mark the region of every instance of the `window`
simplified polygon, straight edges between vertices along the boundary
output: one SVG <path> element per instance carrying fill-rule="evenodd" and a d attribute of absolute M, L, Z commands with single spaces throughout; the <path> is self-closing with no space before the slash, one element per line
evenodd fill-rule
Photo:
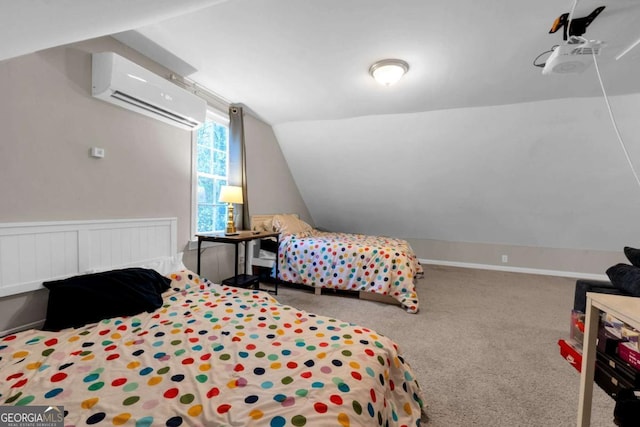
<path fill-rule="evenodd" d="M 205 124 L 193 132 L 194 172 L 194 204 L 193 208 L 194 218 L 194 233 L 224 231 L 226 227 L 226 204 L 218 202 L 220 187 L 227 184 L 230 172 L 230 155 L 228 123 L 229 119 L 209 111 Z"/>

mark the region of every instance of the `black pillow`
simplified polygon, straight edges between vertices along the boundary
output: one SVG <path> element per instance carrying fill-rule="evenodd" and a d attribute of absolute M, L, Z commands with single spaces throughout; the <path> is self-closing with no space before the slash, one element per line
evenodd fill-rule
<path fill-rule="evenodd" d="M 135 315 L 144 311 L 151 312 L 163 305 L 161 293 L 170 288 L 171 280 L 150 269 L 136 268 L 129 268 L 71 277 L 67 279 L 46 282 L 42 283 L 49 291 L 47 314 L 43 330 L 55 331 L 71 327 L 79 327 L 89 323 L 94 323 L 107 318 Z"/>
<path fill-rule="evenodd" d="M 607 269 L 606 273 L 614 287 L 615 287 L 633 296 L 640 297 L 640 268 L 635 266 L 619 263 Z"/>
<path fill-rule="evenodd" d="M 632 265 L 638 267 L 640 267 L 640 249 L 633 248 L 629 247 L 624 247 L 624 253 L 627 258 Z"/>

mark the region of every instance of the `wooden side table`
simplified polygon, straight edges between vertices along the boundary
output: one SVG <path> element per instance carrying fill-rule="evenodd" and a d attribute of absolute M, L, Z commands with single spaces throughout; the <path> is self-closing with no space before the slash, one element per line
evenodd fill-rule
<path fill-rule="evenodd" d="M 222 284 L 240 287 L 248 287 L 252 285 L 258 285 L 259 290 L 259 276 L 248 274 L 247 264 L 248 262 L 248 243 L 253 240 L 275 237 L 278 245 L 279 232 L 264 232 L 240 231 L 236 234 L 232 235 L 227 235 L 224 233 L 205 233 L 197 234 L 198 241 L 197 274 L 200 274 L 201 258 L 201 248 L 202 242 L 207 241 L 221 243 L 234 244 L 235 250 L 234 276 L 223 280 Z M 239 248 L 239 243 L 245 243 L 245 273 L 239 274 L 238 270 Z M 277 258 L 278 254 L 276 252 L 275 279 L 275 291 L 266 290 L 277 295 L 278 287 L 278 269 Z"/>
<path fill-rule="evenodd" d="M 640 329 L 640 298 L 606 294 L 600 293 L 588 292 L 585 319 L 585 333 L 584 337 L 580 385 L 580 390 L 577 423 L 577 427 L 586 427 L 590 425 L 595 366 L 596 360 L 596 344 L 598 332 L 600 312 L 608 313 L 633 328 Z"/>

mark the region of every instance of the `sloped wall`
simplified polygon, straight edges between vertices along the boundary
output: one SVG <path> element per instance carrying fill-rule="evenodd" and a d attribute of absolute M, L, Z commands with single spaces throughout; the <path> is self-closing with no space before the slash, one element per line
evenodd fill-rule
<path fill-rule="evenodd" d="M 271 126 L 247 114 L 244 119 L 247 159 L 247 171 L 248 191 L 250 202 L 250 214 L 292 213 L 296 213 L 305 221 L 312 223 L 312 219 L 289 169 Z"/>
<path fill-rule="evenodd" d="M 625 245 L 640 244 L 640 192 L 617 140 L 603 98 L 580 98 L 490 107 L 324 121 L 287 123 L 275 126 L 275 131 L 291 170 L 316 225 L 337 230 L 399 236 L 415 241 L 419 257 L 447 260 L 451 254 L 437 251 L 434 242 L 495 244 L 505 246 L 561 249 L 604 252 L 601 263 L 561 263 L 567 270 L 602 274 Z M 640 94 L 612 98 L 611 103 L 620 129 L 632 158 L 640 165 L 640 121 L 636 119 L 640 104 Z M 481 255 L 467 262 L 500 264 L 490 250 Z M 520 266 L 542 268 L 538 259 L 522 259 Z"/>

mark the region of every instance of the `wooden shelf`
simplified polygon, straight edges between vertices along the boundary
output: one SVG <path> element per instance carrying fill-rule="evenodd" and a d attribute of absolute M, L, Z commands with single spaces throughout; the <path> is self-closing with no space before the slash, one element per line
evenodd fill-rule
<path fill-rule="evenodd" d="M 580 390 L 577 423 L 577 427 L 586 427 L 590 425 L 593 387 L 596 359 L 596 345 L 600 316 L 600 312 L 608 313 L 633 328 L 640 329 L 640 298 L 607 294 L 588 292 L 585 320 L 585 333 L 583 347 L 583 356 L 581 370 Z"/>

